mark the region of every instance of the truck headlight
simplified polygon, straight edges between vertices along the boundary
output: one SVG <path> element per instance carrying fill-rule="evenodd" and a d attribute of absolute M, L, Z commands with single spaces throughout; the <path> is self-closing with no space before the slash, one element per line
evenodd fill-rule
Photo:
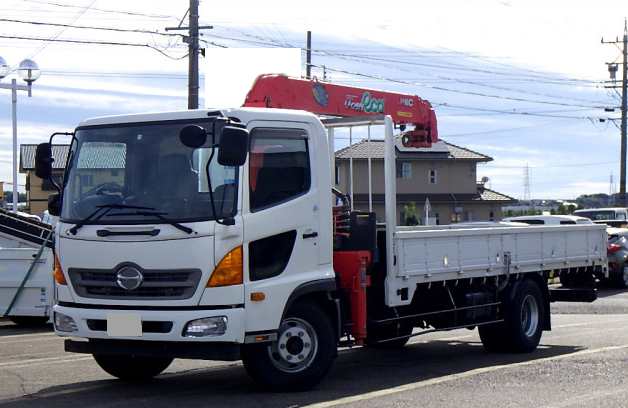
<path fill-rule="evenodd" d="M 223 335 L 227 329 L 227 316 L 218 316 L 216 317 L 210 317 L 193 320 L 187 323 L 183 331 L 183 337 L 194 337 L 217 336 Z"/>
<path fill-rule="evenodd" d="M 56 330 L 62 332 L 77 332 L 78 330 L 75 322 L 73 318 L 64 314 L 56 312 L 54 315 L 54 325 Z"/>

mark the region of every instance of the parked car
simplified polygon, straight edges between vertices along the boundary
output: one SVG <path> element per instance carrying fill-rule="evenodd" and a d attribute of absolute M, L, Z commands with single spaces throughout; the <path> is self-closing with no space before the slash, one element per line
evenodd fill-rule
<path fill-rule="evenodd" d="M 594 223 L 587 217 L 567 215 L 530 215 L 528 216 L 522 216 L 508 217 L 503 219 L 504 222 L 513 222 L 524 223 L 532 225 L 563 225 L 586 224 Z"/>
<path fill-rule="evenodd" d="M 607 230 L 609 237 L 607 249 L 608 262 L 609 266 L 609 278 L 613 283 L 622 288 L 628 288 L 628 228 L 608 228 Z"/>
<path fill-rule="evenodd" d="M 618 208 L 606 208 L 584 209 L 574 211 L 574 215 L 590 218 L 595 223 L 601 223 L 609 225 L 610 227 L 625 228 L 628 226 L 628 210 L 625 208 Z"/>

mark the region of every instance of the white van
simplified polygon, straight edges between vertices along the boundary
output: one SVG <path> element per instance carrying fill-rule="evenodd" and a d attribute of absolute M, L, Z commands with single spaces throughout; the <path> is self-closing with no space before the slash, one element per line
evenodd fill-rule
<path fill-rule="evenodd" d="M 621 208 L 603 208 L 583 209 L 574 211 L 574 215 L 586 217 L 590 219 L 595 223 L 602 223 L 614 227 L 623 228 L 627 227 L 628 221 L 628 212 L 626 208 Z"/>
<path fill-rule="evenodd" d="M 591 224 L 594 222 L 590 219 L 585 217 L 572 215 L 530 215 L 528 216 L 522 216 L 508 217 L 503 219 L 504 222 L 511 222 L 524 223 L 532 225 L 564 225 L 587 224 Z"/>

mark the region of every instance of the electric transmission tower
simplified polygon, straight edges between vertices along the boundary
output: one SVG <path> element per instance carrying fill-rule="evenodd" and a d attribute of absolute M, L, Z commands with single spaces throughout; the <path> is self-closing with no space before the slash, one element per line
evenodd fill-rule
<path fill-rule="evenodd" d="M 615 205 L 615 198 L 614 196 L 616 192 L 616 187 L 614 183 L 613 175 L 611 172 L 610 177 L 610 179 L 608 197 L 607 207 L 614 207 Z"/>
<path fill-rule="evenodd" d="M 526 166 L 524 168 L 524 203 L 527 202 L 530 207 L 532 206 L 530 192 L 530 172 L 528 164 L 526 162 Z"/>

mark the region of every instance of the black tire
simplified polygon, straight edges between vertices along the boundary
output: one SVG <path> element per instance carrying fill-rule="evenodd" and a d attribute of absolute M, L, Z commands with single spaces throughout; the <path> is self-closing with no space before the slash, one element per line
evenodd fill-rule
<path fill-rule="evenodd" d="M 545 314 L 545 306 L 539 286 L 533 280 L 527 279 L 518 284 L 517 291 L 512 302 L 507 306 L 505 319 L 506 333 L 506 339 L 509 351 L 517 353 L 533 352 L 539 344 L 544 326 Z"/>
<path fill-rule="evenodd" d="M 316 303 L 306 300 L 302 300 L 293 304 L 279 327 L 277 341 L 261 344 L 247 344 L 242 347 L 242 361 L 247 372 L 256 382 L 268 390 L 278 392 L 305 391 L 313 387 L 323 379 L 330 369 L 337 352 L 337 345 L 335 331 L 329 317 Z"/>
<path fill-rule="evenodd" d="M 506 352 L 507 350 L 505 336 L 505 331 L 506 331 L 504 323 L 496 323 L 494 324 L 480 325 L 478 328 L 479 335 L 483 345 L 486 350 L 490 352 Z"/>
<path fill-rule="evenodd" d="M 628 288 L 628 263 L 624 263 L 618 271 L 618 273 L 615 278 L 615 284 L 620 288 Z"/>
<path fill-rule="evenodd" d="M 20 326 L 27 327 L 37 327 L 45 325 L 49 321 L 49 317 L 45 316 L 10 316 L 9 319 L 14 323 Z"/>
<path fill-rule="evenodd" d="M 173 358 L 143 357 L 108 355 L 104 355 L 94 354 L 93 357 L 100 367 L 109 374 L 120 379 L 127 380 L 135 380 L 148 379 L 154 377 L 164 371 L 172 363 Z"/>
<path fill-rule="evenodd" d="M 479 334 L 485 349 L 491 352 L 502 352 L 525 353 L 534 351 L 539 344 L 545 321 L 545 304 L 539 287 L 533 280 L 527 279 L 520 282 L 516 288 L 516 292 L 513 300 L 504 304 L 504 322 L 479 326 Z"/>

